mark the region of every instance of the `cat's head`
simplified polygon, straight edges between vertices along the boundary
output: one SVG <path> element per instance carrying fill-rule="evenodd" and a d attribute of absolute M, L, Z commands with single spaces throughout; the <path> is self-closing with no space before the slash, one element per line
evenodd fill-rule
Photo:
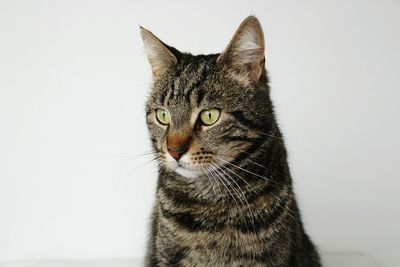
<path fill-rule="evenodd" d="M 273 118 L 268 89 L 266 72 L 264 66 L 264 38 L 260 22 L 251 15 L 242 22 L 225 51 L 220 54 L 206 55 L 193 55 L 180 52 L 176 49 L 165 44 L 147 30 L 141 27 L 141 32 L 145 48 L 153 73 L 153 84 L 146 108 L 147 122 L 153 146 L 159 157 L 160 162 L 170 170 L 189 178 L 196 178 L 207 172 L 210 173 L 223 166 L 239 160 L 249 154 L 256 149 L 261 140 L 265 138 L 265 134 Z"/>

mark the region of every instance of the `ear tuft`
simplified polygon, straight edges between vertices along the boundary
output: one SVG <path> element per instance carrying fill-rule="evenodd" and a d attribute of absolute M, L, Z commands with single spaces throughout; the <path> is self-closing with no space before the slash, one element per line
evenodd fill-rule
<path fill-rule="evenodd" d="M 177 59 L 174 54 L 170 51 L 168 46 L 166 45 L 153 34 L 148 30 L 140 26 L 141 35 L 143 40 L 145 51 L 148 57 L 148 59 L 152 68 L 153 78 L 156 79 L 162 74 L 168 70 L 174 67 L 177 63 Z"/>
<path fill-rule="evenodd" d="M 249 16 L 242 22 L 224 52 L 219 56 L 218 61 L 228 63 L 231 67 L 241 69 L 239 70 L 246 69 L 251 80 L 256 81 L 259 79 L 264 68 L 264 52 L 265 50 L 264 37 L 261 25 L 257 18 L 253 16 Z"/>

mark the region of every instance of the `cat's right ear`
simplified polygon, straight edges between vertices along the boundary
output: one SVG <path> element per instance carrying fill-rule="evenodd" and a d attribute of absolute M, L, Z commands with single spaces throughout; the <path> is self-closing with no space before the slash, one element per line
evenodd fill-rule
<path fill-rule="evenodd" d="M 143 40 L 145 51 L 151 66 L 153 75 L 153 79 L 157 79 L 159 77 L 164 73 L 169 70 L 175 67 L 177 63 L 177 58 L 170 49 L 172 48 L 165 44 L 160 40 L 153 34 L 148 30 L 140 26 L 141 35 Z"/>

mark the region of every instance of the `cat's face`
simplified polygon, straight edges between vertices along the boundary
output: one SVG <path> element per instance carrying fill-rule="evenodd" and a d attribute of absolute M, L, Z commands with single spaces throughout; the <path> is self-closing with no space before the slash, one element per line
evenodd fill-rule
<path fill-rule="evenodd" d="M 142 29 L 142 34 L 153 71 L 154 83 L 146 108 L 147 122 L 152 142 L 161 162 L 167 168 L 185 177 L 194 178 L 201 176 L 206 172 L 211 173 L 217 169 L 228 172 L 223 166 L 230 164 L 256 147 L 259 140 L 264 137 L 263 132 L 266 128 L 270 119 L 269 108 L 270 103 L 266 86 L 266 77 L 263 65 L 264 61 L 264 46 L 262 33 L 259 23 L 251 17 L 242 23 L 226 51 L 222 54 L 203 56 L 194 56 L 187 54 L 183 54 L 159 41 L 156 37 L 146 30 Z"/>

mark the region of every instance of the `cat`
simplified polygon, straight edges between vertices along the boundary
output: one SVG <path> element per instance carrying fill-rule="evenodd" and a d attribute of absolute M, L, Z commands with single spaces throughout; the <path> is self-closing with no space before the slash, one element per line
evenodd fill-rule
<path fill-rule="evenodd" d="M 312 267 L 321 266 L 318 253 L 303 227 L 293 191 L 284 142 L 276 121 L 270 97 L 264 54 L 264 35 L 257 17 L 249 16 L 240 25 L 226 49 L 221 54 L 195 55 L 183 53 L 164 43 L 144 27 L 140 28 L 145 50 L 151 66 L 153 81 L 151 92 L 146 105 L 146 118 L 153 149 L 160 166 L 156 192 L 156 200 L 152 216 L 151 231 L 147 252 L 146 266 L 273 266 Z"/>

